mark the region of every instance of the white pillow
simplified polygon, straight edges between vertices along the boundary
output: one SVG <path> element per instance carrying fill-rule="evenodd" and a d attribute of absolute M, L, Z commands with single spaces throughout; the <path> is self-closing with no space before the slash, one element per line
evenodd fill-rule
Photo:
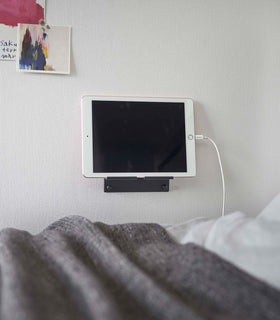
<path fill-rule="evenodd" d="M 212 220 L 201 218 L 194 219 L 180 224 L 166 227 L 166 229 L 172 238 L 182 244 L 193 242 L 202 246 L 209 250 L 214 252 L 235 265 L 254 276 L 265 281 L 280 290 L 280 193 L 272 201 L 256 218 L 250 218 L 241 212 L 235 212 L 219 218 Z"/>

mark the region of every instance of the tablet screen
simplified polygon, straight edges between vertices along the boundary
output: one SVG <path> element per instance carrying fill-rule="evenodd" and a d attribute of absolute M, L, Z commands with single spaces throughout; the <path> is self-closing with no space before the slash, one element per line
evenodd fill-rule
<path fill-rule="evenodd" d="M 93 171 L 98 173 L 129 172 L 187 172 L 186 145 L 185 116 L 184 102 L 168 102 L 116 101 L 92 100 L 92 115 Z"/>

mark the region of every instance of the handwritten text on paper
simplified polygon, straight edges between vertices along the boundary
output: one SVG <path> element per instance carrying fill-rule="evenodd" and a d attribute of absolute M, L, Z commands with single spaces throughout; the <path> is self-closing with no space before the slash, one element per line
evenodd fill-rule
<path fill-rule="evenodd" d="M 16 41 L 10 40 L 0 40 L 0 60 L 15 60 L 16 58 L 17 49 L 17 45 Z"/>

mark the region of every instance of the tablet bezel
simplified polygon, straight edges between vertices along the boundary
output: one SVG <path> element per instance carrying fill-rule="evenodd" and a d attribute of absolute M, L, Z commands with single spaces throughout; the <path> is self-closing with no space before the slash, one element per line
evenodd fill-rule
<path fill-rule="evenodd" d="M 85 177 L 90 178 L 125 177 L 136 177 L 140 178 L 147 177 L 192 177 L 196 175 L 195 148 L 194 120 L 193 103 L 192 99 L 186 98 L 161 98 L 139 97 L 122 97 L 106 96 L 88 95 L 82 97 L 81 105 L 82 111 L 82 172 Z M 186 150 L 187 168 L 187 172 L 120 172 L 98 173 L 93 171 L 93 154 L 92 105 L 93 100 L 102 101 L 129 101 L 133 102 L 137 101 L 146 102 L 163 102 L 184 103 L 185 117 Z"/>

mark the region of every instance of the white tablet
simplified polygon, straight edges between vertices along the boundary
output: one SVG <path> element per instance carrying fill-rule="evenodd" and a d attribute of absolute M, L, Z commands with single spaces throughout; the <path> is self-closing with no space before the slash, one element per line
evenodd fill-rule
<path fill-rule="evenodd" d="M 119 97 L 83 96 L 82 101 L 82 146 L 83 176 L 88 177 L 167 177 L 188 177 L 195 176 L 196 172 L 194 126 L 193 101 L 189 99 Z"/>

